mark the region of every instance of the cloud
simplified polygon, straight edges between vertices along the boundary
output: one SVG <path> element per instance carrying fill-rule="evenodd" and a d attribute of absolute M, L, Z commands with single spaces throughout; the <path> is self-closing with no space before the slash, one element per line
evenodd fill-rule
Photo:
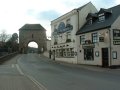
<path fill-rule="evenodd" d="M 41 20 L 42 19 L 50 21 L 54 19 L 55 19 L 61 15 L 57 12 L 53 10 L 48 10 L 50 11 L 44 11 L 37 14 L 37 19 Z"/>
<path fill-rule="evenodd" d="M 0 30 L 6 29 L 5 30 L 9 33 L 19 32 L 18 31 L 18 29 L 24 25 L 26 23 L 39 23 L 48 30 L 48 34 L 50 35 L 51 26 L 50 25 L 50 21 L 55 19 L 64 14 L 72 10 L 72 9 L 80 7 L 85 4 L 89 2 L 90 2 L 90 0 L 0 0 Z M 96 6 L 99 11 L 99 8 L 107 8 L 120 4 L 120 0 L 91 0 L 91 2 Z"/>

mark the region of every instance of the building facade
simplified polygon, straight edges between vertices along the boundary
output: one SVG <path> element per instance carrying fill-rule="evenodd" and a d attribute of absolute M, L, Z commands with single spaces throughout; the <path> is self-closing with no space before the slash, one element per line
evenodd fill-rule
<path fill-rule="evenodd" d="M 78 54 L 77 41 L 76 32 L 85 24 L 87 15 L 89 14 L 87 13 L 93 13 L 97 12 L 97 10 L 91 2 L 90 2 L 85 5 L 79 8 L 73 10 L 56 19 L 52 21 L 51 22 L 52 37 L 51 38 L 51 45 L 52 59 L 54 60 L 66 62 L 71 63 L 77 64 L 78 62 L 78 56 L 77 52 Z"/>
<path fill-rule="evenodd" d="M 33 41 L 37 43 L 38 45 L 38 53 L 42 53 L 42 52 L 46 51 L 46 40 L 47 40 L 46 36 L 46 32 L 45 28 L 44 28 L 39 24 L 26 24 L 20 28 L 19 31 L 19 52 L 22 53 L 27 53 L 28 49 L 28 45 L 30 41 L 31 43 Z"/>
<path fill-rule="evenodd" d="M 100 9 L 100 11 L 96 13 L 89 13 L 86 18 L 86 22 L 82 27 L 82 28 L 78 30 L 76 34 L 78 39 L 77 47 L 78 49 L 78 53 L 77 51 L 78 57 L 78 64 L 98 65 L 104 67 L 120 65 L 120 12 L 117 11 L 120 10 L 120 5 L 117 6 L 107 9 Z"/>

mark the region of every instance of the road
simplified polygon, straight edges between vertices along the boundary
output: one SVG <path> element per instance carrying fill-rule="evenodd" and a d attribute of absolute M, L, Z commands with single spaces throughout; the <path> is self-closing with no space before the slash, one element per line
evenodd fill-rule
<path fill-rule="evenodd" d="M 9 87 L 13 87 L 12 83 L 14 83 L 18 88 L 22 87 L 22 89 L 19 89 L 15 87 L 15 89 L 1 89 L 1 90 L 119 90 L 120 88 L 120 69 L 109 69 L 98 67 L 89 66 L 79 65 L 75 65 L 62 63 L 53 61 L 41 55 L 35 54 L 22 54 L 24 55 L 19 55 L 11 60 L 8 61 L 3 64 L 5 65 L 1 65 L 0 68 L 0 80 L 7 81 L 4 83 L 2 81 L 0 84 L 0 88 L 1 88 L 1 86 L 4 88 L 7 82 L 11 80 L 10 79 L 12 80 L 8 86 Z M 15 83 L 16 81 L 16 85 Z M 2 83 L 3 83 L 2 85 L 1 84 Z"/>
<path fill-rule="evenodd" d="M 21 59 L 20 57 L 18 61 L 18 62 L 23 71 L 24 72 L 28 75 L 33 77 L 36 80 L 43 86 L 44 86 L 46 90 L 116 90 L 120 89 L 120 70 L 118 69 L 108 69 L 93 67 L 86 66 L 82 66 L 67 64 L 56 62 L 53 61 L 47 58 L 40 56 L 39 56 L 35 54 L 28 54 L 26 55 L 22 55 Z"/>
<path fill-rule="evenodd" d="M 20 69 L 18 64 L 17 63 L 18 58 L 22 57 L 20 56 L 22 55 L 17 55 L 17 56 L 5 62 L 1 65 L 0 66 L 0 90 L 44 90 L 36 84 L 31 78 L 22 73 L 21 69 Z"/>

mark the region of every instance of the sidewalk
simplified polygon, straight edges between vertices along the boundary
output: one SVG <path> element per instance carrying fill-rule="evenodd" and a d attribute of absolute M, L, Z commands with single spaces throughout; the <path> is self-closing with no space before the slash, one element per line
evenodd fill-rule
<path fill-rule="evenodd" d="M 104 68 L 100 66 L 89 65 L 79 64 L 73 64 L 60 61 L 55 61 L 43 55 L 39 55 L 44 58 L 45 58 L 50 61 L 56 63 L 58 63 L 62 65 L 69 66 L 67 67 L 80 68 L 85 69 L 93 71 L 97 71 L 101 72 L 106 71 L 114 71 L 112 70 L 116 71 L 120 71 L 120 68 L 113 69 L 109 68 Z"/>

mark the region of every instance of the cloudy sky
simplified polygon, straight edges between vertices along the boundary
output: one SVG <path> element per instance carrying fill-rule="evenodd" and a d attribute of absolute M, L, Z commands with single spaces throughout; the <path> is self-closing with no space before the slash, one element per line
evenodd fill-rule
<path fill-rule="evenodd" d="M 89 2 L 90 2 L 90 0 L 0 0 L 0 32 L 4 30 L 6 30 L 7 33 L 10 34 L 17 32 L 18 33 L 19 28 L 23 26 L 23 25 L 27 23 L 32 24 L 38 23 L 42 25 L 47 31 L 47 36 L 50 36 L 50 29 L 51 31 L 50 23 L 51 21 L 64 14 L 75 8 L 77 8 Z M 95 5 L 95 6 L 99 11 L 99 8 L 107 8 L 120 4 L 120 0 L 91 0 L 91 2 Z"/>

